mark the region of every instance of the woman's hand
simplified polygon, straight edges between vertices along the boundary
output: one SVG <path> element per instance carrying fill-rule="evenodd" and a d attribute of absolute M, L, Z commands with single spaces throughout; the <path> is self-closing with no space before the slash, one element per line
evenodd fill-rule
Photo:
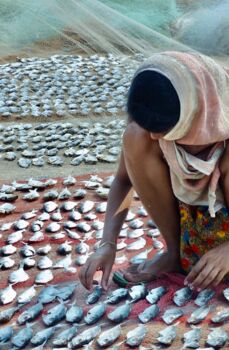
<path fill-rule="evenodd" d="M 101 285 L 104 290 L 107 290 L 109 278 L 115 259 L 116 253 L 116 247 L 111 245 L 107 244 L 97 250 L 94 254 L 89 257 L 84 266 L 80 269 L 79 278 L 84 287 L 89 290 L 91 289 L 93 282 L 93 277 L 96 271 L 98 270 L 102 270 L 103 274 L 102 278 Z"/>
<path fill-rule="evenodd" d="M 195 289 L 200 290 L 204 289 L 208 287 L 216 287 L 223 279 L 229 272 L 229 242 L 227 242 L 207 252 L 198 262 L 193 268 L 185 280 L 185 285 L 189 285 L 190 287 Z"/>

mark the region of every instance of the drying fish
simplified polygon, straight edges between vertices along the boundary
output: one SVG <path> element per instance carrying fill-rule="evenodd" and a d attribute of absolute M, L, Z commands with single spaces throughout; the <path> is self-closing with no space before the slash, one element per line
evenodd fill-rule
<path fill-rule="evenodd" d="M 127 256 L 123 255 L 119 256 L 116 256 L 115 260 L 115 264 L 118 265 L 122 264 L 128 261 L 128 260 Z"/>
<path fill-rule="evenodd" d="M 94 208 L 94 202 L 89 200 L 85 200 L 87 201 L 81 203 L 79 207 L 79 209 L 80 213 L 84 214 L 89 212 L 90 211 Z"/>
<path fill-rule="evenodd" d="M 185 348 L 190 348 L 197 349 L 199 346 L 201 335 L 201 329 L 199 328 L 193 328 L 191 331 L 187 332 L 183 335 L 184 345 Z"/>
<path fill-rule="evenodd" d="M 63 179 L 63 185 L 70 186 L 75 184 L 76 183 L 76 179 L 73 177 L 69 175 L 69 176 Z"/>
<path fill-rule="evenodd" d="M 103 230 L 97 230 L 95 233 L 95 238 L 101 240 L 103 236 Z"/>
<path fill-rule="evenodd" d="M 195 310 L 187 320 L 188 323 L 193 324 L 197 324 L 199 323 L 206 318 L 210 310 L 210 307 L 203 306 Z"/>
<path fill-rule="evenodd" d="M 24 267 L 26 268 L 30 268 L 35 266 L 36 265 L 36 261 L 33 259 L 29 257 L 27 258 L 25 258 L 21 261 Z"/>
<path fill-rule="evenodd" d="M 12 339 L 12 343 L 18 350 L 18 348 L 21 349 L 25 348 L 27 344 L 28 344 L 31 339 L 33 335 L 33 331 L 32 330 L 31 325 L 27 324 L 26 327 L 19 331 Z"/>
<path fill-rule="evenodd" d="M 78 199 L 82 199 L 86 196 L 87 192 L 85 189 L 78 189 L 74 192 L 73 197 Z"/>
<path fill-rule="evenodd" d="M 166 294 L 167 290 L 166 288 L 162 286 L 163 287 L 158 287 L 151 290 L 150 291 L 146 297 L 146 299 L 150 304 L 154 304 L 158 302 L 163 295 Z"/>
<path fill-rule="evenodd" d="M 37 221 L 33 221 L 31 225 L 31 228 L 32 232 L 36 232 L 40 231 L 44 224 L 43 221 L 35 220 Z"/>
<path fill-rule="evenodd" d="M 158 250 L 160 250 L 164 248 L 164 244 L 160 241 L 158 240 L 154 237 L 152 237 L 152 243 L 154 248 Z"/>
<path fill-rule="evenodd" d="M 70 299 L 72 296 L 74 294 L 77 283 L 73 283 L 62 287 L 58 287 L 57 290 L 57 294 L 56 294 L 58 298 L 63 300 L 64 301 Z"/>
<path fill-rule="evenodd" d="M 47 270 L 42 271 L 36 275 L 35 279 L 35 283 L 40 284 L 45 284 L 49 282 L 54 278 L 51 270 L 47 269 Z"/>
<path fill-rule="evenodd" d="M 62 230 L 61 232 L 56 233 L 52 235 L 51 236 L 52 239 L 55 240 L 59 240 L 65 238 L 66 238 L 65 234 Z"/>
<path fill-rule="evenodd" d="M 137 229 L 141 228 L 144 224 L 145 223 L 141 220 L 139 219 L 135 219 L 131 221 L 129 225 L 129 227 L 133 229 Z"/>
<path fill-rule="evenodd" d="M 65 202 L 61 205 L 61 209 L 65 211 L 71 211 L 76 207 L 77 203 L 78 202 L 68 201 L 66 202 Z"/>
<path fill-rule="evenodd" d="M 100 187 L 100 183 L 93 181 L 83 181 L 84 183 L 85 188 L 88 189 L 98 189 L 96 188 Z"/>
<path fill-rule="evenodd" d="M 119 251 L 127 247 L 127 243 L 126 245 L 125 240 L 121 240 L 121 241 L 117 243 L 116 250 Z"/>
<path fill-rule="evenodd" d="M 61 303 L 48 310 L 48 312 L 44 315 L 42 315 L 42 317 L 43 321 L 46 326 L 51 326 L 55 325 L 59 322 L 65 318 L 66 313 L 67 309 L 65 305 L 61 302 Z"/>
<path fill-rule="evenodd" d="M 10 229 L 14 223 L 13 222 L 10 222 L 2 224 L 1 229 L 0 227 L 0 231 L 6 231 Z"/>
<path fill-rule="evenodd" d="M 79 221 L 81 219 L 82 215 L 77 211 L 76 211 L 73 209 L 70 214 L 69 217 L 70 220 L 75 221 Z"/>
<path fill-rule="evenodd" d="M 8 257 L 4 257 L 0 259 L 0 268 L 3 269 L 9 269 L 15 265 L 15 261 Z"/>
<path fill-rule="evenodd" d="M 105 213 L 107 208 L 107 202 L 101 202 L 103 203 L 99 203 L 96 207 L 96 212 L 99 213 Z"/>
<path fill-rule="evenodd" d="M 67 187 L 61 191 L 58 197 L 59 200 L 65 200 L 70 198 L 71 197 L 71 193 L 68 189 Z"/>
<path fill-rule="evenodd" d="M 127 234 L 128 239 L 129 238 L 138 238 L 144 235 L 144 230 L 142 229 L 136 229 L 132 231 L 129 231 Z"/>
<path fill-rule="evenodd" d="M 177 334 L 176 327 L 177 326 L 171 325 L 173 326 L 169 326 L 159 332 L 159 335 L 157 339 L 161 344 L 167 345 L 171 345 L 172 343 L 175 339 Z"/>
<path fill-rule="evenodd" d="M 182 309 L 175 308 L 171 308 L 171 309 L 166 310 L 162 317 L 163 321 L 167 324 L 171 324 L 172 323 L 179 318 L 185 314 L 183 313 Z"/>
<path fill-rule="evenodd" d="M 57 248 L 57 252 L 61 255 L 66 255 L 70 253 L 71 253 L 72 249 L 71 242 L 69 242 L 67 241 L 63 243 Z"/>
<path fill-rule="evenodd" d="M 127 298 L 128 296 L 128 289 L 124 288 L 119 288 L 115 290 L 109 295 L 108 296 L 106 300 L 107 303 L 110 304 L 116 304 L 120 302 L 122 300 Z"/>
<path fill-rule="evenodd" d="M 143 217 L 147 217 L 148 215 L 147 211 L 146 210 L 142 205 L 141 208 L 140 206 L 137 212 L 138 215 Z"/>
<path fill-rule="evenodd" d="M 196 305 L 200 306 L 200 307 L 205 305 L 214 297 L 215 293 L 213 290 L 209 289 L 204 289 L 206 290 L 202 290 L 198 295 L 194 302 Z"/>
<path fill-rule="evenodd" d="M 17 294 L 15 290 L 13 289 L 12 284 L 9 284 L 8 286 L 0 291 L 0 300 L 1 304 L 7 304 L 11 302 L 15 299 Z"/>
<path fill-rule="evenodd" d="M 82 232 L 86 233 L 90 231 L 91 230 L 91 226 L 85 222 L 81 222 L 77 224 L 76 227 L 80 232 Z"/>
<path fill-rule="evenodd" d="M 95 190 L 97 191 L 95 191 L 98 196 L 103 199 L 107 199 L 109 194 L 110 189 L 101 187 L 97 189 Z"/>
<path fill-rule="evenodd" d="M 76 227 L 78 225 L 73 221 L 68 221 L 64 222 L 64 226 L 63 224 L 64 228 L 66 228 L 71 229 Z"/>
<path fill-rule="evenodd" d="M 54 221 L 61 221 L 63 218 L 61 214 L 60 210 L 56 210 L 58 211 L 52 213 L 51 215 L 51 219 Z"/>
<path fill-rule="evenodd" d="M 101 317 L 105 314 L 106 308 L 105 304 L 103 303 L 99 303 L 88 311 L 86 316 L 84 318 L 84 322 L 85 320 L 86 324 L 91 325 L 99 321 Z"/>
<path fill-rule="evenodd" d="M 160 231 L 157 229 L 152 229 L 147 232 L 147 236 L 151 237 L 152 238 L 156 238 L 160 236 Z"/>
<path fill-rule="evenodd" d="M 144 310 L 143 312 L 138 315 L 139 320 L 143 323 L 146 323 L 153 319 L 158 315 L 160 311 L 158 305 L 156 304 L 154 304 Z"/>
<path fill-rule="evenodd" d="M 118 237 L 121 238 L 127 238 L 128 234 L 128 229 L 122 229 L 120 232 Z"/>
<path fill-rule="evenodd" d="M 142 325 L 139 325 L 139 326 L 128 332 L 126 336 L 127 338 L 125 343 L 129 346 L 131 347 L 135 347 L 139 346 L 142 342 L 147 332 L 147 330 L 146 326 Z"/>
<path fill-rule="evenodd" d="M 58 191 L 54 190 L 50 190 L 52 191 L 45 192 L 43 197 L 46 202 L 46 200 L 48 201 L 57 199 L 59 195 Z"/>
<path fill-rule="evenodd" d="M 42 247 L 39 247 L 37 250 L 37 254 L 41 255 L 45 255 L 49 253 L 51 250 L 52 249 L 50 244 L 47 245 Z"/>
<path fill-rule="evenodd" d="M 49 286 L 44 288 L 43 288 L 40 293 L 38 297 L 38 302 L 41 302 L 42 304 L 46 304 L 50 303 L 56 299 L 58 290 L 53 286 Z"/>
<path fill-rule="evenodd" d="M 79 266 L 81 266 L 85 264 L 89 256 L 89 254 L 85 254 L 87 255 L 80 255 L 76 257 L 75 264 Z"/>
<path fill-rule="evenodd" d="M 43 344 L 43 343 L 48 341 L 51 337 L 52 336 L 54 335 L 55 331 L 58 326 L 53 326 L 55 327 L 50 327 L 43 330 L 39 331 L 33 336 L 31 340 L 30 340 L 33 345 L 39 345 Z M 61 326 L 60 324 L 59 327 Z"/>
<path fill-rule="evenodd" d="M 44 211 L 48 213 L 52 212 L 57 209 L 58 206 L 57 203 L 56 203 L 52 201 L 47 201 L 49 202 L 44 203 L 43 207 Z"/>
<path fill-rule="evenodd" d="M 55 337 L 55 338 L 52 343 L 57 346 L 63 346 L 67 345 L 67 344 L 76 334 L 78 329 L 76 325 L 71 326 L 73 327 L 67 329 L 63 331 Z"/>
<path fill-rule="evenodd" d="M 131 221 L 135 218 L 136 215 L 130 210 L 129 210 L 125 219 L 125 221 L 128 221 L 126 222 Z"/>
<path fill-rule="evenodd" d="M 52 268 L 53 263 L 51 259 L 49 257 L 45 256 L 44 256 L 38 261 L 37 266 L 40 270 L 49 269 L 51 266 Z"/>
<path fill-rule="evenodd" d="M 140 285 L 135 285 L 131 287 L 128 291 L 130 298 L 131 296 L 132 301 L 136 302 L 140 300 L 145 298 L 147 294 L 147 289 L 145 285 L 146 284 L 138 284 Z"/>
<path fill-rule="evenodd" d="M 223 328 L 219 327 L 215 329 L 208 335 L 207 342 L 207 344 L 215 348 L 219 348 L 225 345 L 225 344 L 229 339 L 227 332 L 223 329 Z"/>
<path fill-rule="evenodd" d="M 46 183 L 38 180 L 36 180 L 32 178 L 31 177 L 28 181 L 28 185 L 33 187 L 35 188 L 44 189 L 46 187 Z"/>
<path fill-rule="evenodd" d="M 82 320 L 83 316 L 83 309 L 80 307 L 76 305 L 75 304 L 74 306 L 75 302 L 66 313 L 66 321 L 70 323 L 78 323 Z"/>
<path fill-rule="evenodd" d="M 219 323 L 229 321 L 229 308 L 225 309 L 224 309 L 216 313 L 211 319 L 211 321 L 215 323 Z"/>
<path fill-rule="evenodd" d="M 81 237 L 78 233 L 73 231 L 66 228 L 65 229 L 66 233 L 67 232 L 69 238 L 76 240 L 82 239 L 81 238 Z"/>
<path fill-rule="evenodd" d="M 28 227 L 29 225 L 28 221 L 24 220 L 25 219 L 21 219 L 15 222 L 14 223 L 14 228 L 17 230 L 22 230 Z"/>
<path fill-rule="evenodd" d="M 29 279 L 29 275 L 24 271 L 23 264 L 20 264 L 18 270 L 12 272 L 9 276 L 9 278 L 8 278 L 10 283 L 18 283 L 27 281 Z"/>
<path fill-rule="evenodd" d="M 39 198 L 40 196 L 38 192 L 37 193 L 37 189 L 33 189 L 35 190 L 29 190 L 29 193 L 28 193 L 22 196 L 24 197 L 21 197 L 25 200 L 29 201 L 33 201 Z"/>
<path fill-rule="evenodd" d="M 6 343 L 10 340 L 12 336 L 14 331 L 12 326 L 6 326 L 8 327 L 1 328 L 0 331 L 0 346 L 5 344 Z"/>
<path fill-rule="evenodd" d="M 34 250 L 33 246 L 27 244 L 23 244 L 25 245 L 20 249 L 20 254 L 21 252 L 22 256 L 26 257 L 30 257 L 35 255 L 36 253 L 35 248 Z"/>
<path fill-rule="evenodd" d="M 120 325 L 119 325 L 105 331 L 100 334 L 97 340 L 97 344 L 102 348 L 103 348 L 107 347 L 111 345 L 120 337 L 121 333 L 121 329 Z"/>
<path fill-rule="evenodd" d="M 103 290 L 101 286 L 97 285 L 96 287 L 95 285 L 93 292 L 89 294 L 86 298 L 86 303 L 90 305 L 90 304 L 94 304 L 97 303 L 97 302 L 100 298 L 102 296 Z"/>
<path fill-rule="evenodd" d="M 10 234 L 7 238 L 7 243 L 9 244 L 13 244 L 17 242 L 18 242 L 23 239 L 23 232 L 26 230 L 18 230 L 20 231 L 16 231 Z"/>
<path fill-rule="evenodd" d="M 223 292 L 223 294 L 227 301 L 229 301 L 229 288 L 226 288 Z"/>
<path fill-rule="evenodd" d="M 17 320 L 18 324 L 21 325 L 25 324 L 27 322 L 32 321 L 40 314 L 43 309 L 43 307 L 41 303 L 38 303 L 30 307 L 21 314 L 19 316 Z"/>
<path fill-rule="evenodd" d="M 60 260 L 56 261 L 54 265 L 53 266 L 54 269 L 64 268 L 65 270 L 69 270 L 70 266 L 72 265 L 72 261 L 71 254 L 68 254 L 66 257 Z"/>
<path fill-rule="evenodd" d="M 89 245 L 85 244 L 87 243 L 82 242 L 78 244 L 75 249 L 76 251 L 76 253 L 80 254 L 84 254 L 88 253 L 90 249 Z"/>
<path fill-rule="evenodd" d="M 174 303 L 178 306 L 182 306 L 186 303 L 191 299 L 193 293 L 191 289 L 189 287 L 185 287 L 175 292 L 173 299 Z"/>
<path fill-rule="evenodd" d="M 26 220 L 28 220 L 36 216 L 37 212 L 37 210 L 33 209 L 31 210 L 33 211 L 27 212 L 22 214 L 21 219 Z"/>
<path fill-rule="evenodd" d="M 61 228 L 60 224 L 57 223 L 57 222 L 53 222 L 51 223 L 46 227 L 46 231 L 49 232 L 54 233 L 60 230 Z"/>
<path fill-rule="evenodd" d="M 92 223 L 92 228 L 96 230 L 102 230 L 104 227 L 104 223 L 101 221 L 97 220 Z"/>
<path fill-rule="evenodd" d="M 3 246 L 1 249 L 1 251 L 2 255 L 8 255 L 6 256 L 14 254 L 17 250 L 17 248 L 11 244 L 10 244 Z"/>
<path fill-rule="evenodd" d="M 30 237 L 28 241 L 31 242 L 39 242 L 43 241 L 45 237 L 44 238 L 44 233 L 42 231 L 38 231 L 36 232 Z"/>
<path fill-rule="evenodd" d="M 107 315 L 108 319 L 113 322 L 118 323 L 122 322 L 126 319 L 127 319 L 131 311 L 131 304 L 129 303 L 127 303 L 118 307 Z"/>
<path fill-rule="evenodd" d="M 134 242 L 127 245 L 126 249 L 129 251 L 135 250 L 139 250 L 145 247 L 146 243 L 146 240 L 142 237 L 141 237 L 135 241 Z"/>
<path fill-rule="evenodd" d="M 17 299 L 17 302 L 23 304 L 29 303 L 35 296 L 36 294 L 36 290 L 34 286 L 32 286 L 26 290 L 19 295 Z"/>
<path fill-rule="evenodd" d="M 0 205 L 0 214 L 9 214 L 13 212 L 16 208 L 17 207 L 9 203 L 5 203 L 2 205 Z"/>
<path fill-rule="evenodd" d="M 73 349 L 82 347 L 84 345 L 89 343 L 96 338 L 101 331 L 101 327 L 99 326 L 94 326 L 84 331 L 77 336 L 72 339 L 68 344 L 68 348 Z"/>
<path fill-rule="evenodd" d="M 14 315 L 20 308 L 19 306 L 15 307 L 11 307 L 13 308 L 6 309 L 0 312 L 0 324 L 9 322 L 12 318 Z M 1 342 L 1 335 L 0 337 L 0 344 Z"/>

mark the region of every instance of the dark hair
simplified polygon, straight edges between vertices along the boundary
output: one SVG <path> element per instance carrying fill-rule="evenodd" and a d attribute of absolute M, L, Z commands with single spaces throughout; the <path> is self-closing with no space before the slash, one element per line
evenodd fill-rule
<path fill-rule="evenodd" d="M 133 80 L 128 93 L 127 110 L 130 118 L 143 128 L 151 132 L 158 133 L 169 131 L 178 121 L 180 116 L 180 103 L 178 95 L 174 87 L 169 79 L 161 73 L 154 71 L 147 70 L 138 74 Z"/>

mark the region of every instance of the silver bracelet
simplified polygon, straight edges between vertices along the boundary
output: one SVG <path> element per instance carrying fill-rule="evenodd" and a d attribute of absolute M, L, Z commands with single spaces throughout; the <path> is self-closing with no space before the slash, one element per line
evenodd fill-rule
<path fill-rule="evenodd" d="M 106 242 L 105 242 L 99 245 L 99 249 L 100 248 L 106 245 L 110 245 L 115 247 L 116 249 L 116 243 L 108 241 Z"/>

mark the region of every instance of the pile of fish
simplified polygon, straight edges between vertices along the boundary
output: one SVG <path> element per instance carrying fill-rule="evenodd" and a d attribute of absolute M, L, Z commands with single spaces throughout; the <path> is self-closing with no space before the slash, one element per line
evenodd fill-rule
<path fill-rule="evenodd" d="M 50 117 L 54 115 L 61 117 L 92 114 L 99 115 L 106 113 L 112 114 L 117 114 L 124 110 L 125 104 L 126 93 L 135 70 L 138 65 L 137 60 L 133 57 L 125 58 L 117 57 L 110 54 L 106 56 L 95 55 L 86 57 L 74 55 L 55 55 L 48 58 L 24 58 L 18 59 L 18 62 L 5 64 L 0 66 L 0 116 L 7 117 L 16 115 L 22 117 L 32 116 L 33 117 Z"/>
<path fill-rule="evenodd" d="M 121 138 L 125 127 L 125 121 L 118 119 L 103 123 L 98 122 L 94 123 L 92 122 L 75 123 L 65 122 L 30 124 L 15 124 L 6 126 L 0 125 L 0 156 L 2 160 L 9 162 L 15 162 L 22 168 L 26 169 L 32 166 L 37 167 L 41 167 L 47 164 L 53 166 L 62 166 L 68 164 L 74 166 L 80 165 L 81 163 L 94 165 L 99 162 L 116 163 L 120 153 Z"/>
<path fill-rule="evenodd" d="M 165 326 L 154 339 L 154 345 L 171 345 L 178 338 L 177 329 L 180 318 L 184 316 L 190 330 L 183 335 L 184 347 L 198 348 L 202 339 L 201 322 L 207 319 L 216 327 L 210 330 L 205 344 L 217 349 L 228 343 L 228 336 L 224 326 L 229 322 L 229 307 L 218 309 L 208 303 L 215 297 L 215 291 L 207 289 L 196 295 L 187 287 L 177 290 L 174 294 L 172 304 L 165 310 L 161 310 L 160 301 L 169 292 L 164 285 L 149 289 L 144 283 L 128 288 L 118 288 L 105 295 L 100 286 L 95 286 L 93 291 L 86 296 L 84 306 L 77 303 L 77 289 L 81 287 L 78 282 L 57 285 L 55 281 L 56 271 L 72 273 L 72 280 L 76 280 L 78 267 L 82 266 L 90 255 L 98 248 L 102 235 L 108 195 L 114 176 L 103 178 L 92 174 L 87 180 L 80 180 L 70 176 L 63 179 L 61 184 L 55 179 L 36 180 L 30 179 L 22 183 L 15 181 L 11 184 L 2 185 L 0 192 L 9 197 L 7 202 L 0 206 L 0 213 L 4 219 L 0 228 L 0 242 L 4 242 L 0 249 L 1 284 L 5 279 L 6 287 L 0 289 L 0 349 L 9 345 L 8 349 L 22 349 L 31 344 L 41 350 L 51 343 L 54 349 L 60 347 L 94 349 L 96 345 L 102 348 L 119 349 L 119 345 L 124 343 L 129 347 L 140 346 L 149 332 L 148 326 L 155 319 L 165 323 Z M 143 262 L 153 249 L 158 255 L 163 252 L 163 243 L 160 239 L 160 233 L 153 221 L 149 219 L 147 213 L 135 194 L 135 206 L 130 210 L 120 233 L 117 249 L 116 265 L 126 263 L 131 255 L 130 262 L 136 264 Z M 23 212 L 17 217 L 17 203 L 19 199 L 32 202 L 32 210 Z M 128 329 L 132 320 L 131 313 L 139 301 L 146 305 L 135 319 L 135 328 Z M 222 292 L 226 306 L 229 301 L 229 287 Z M 17 283 L 28 283 L 28 287 L 19 293 Z M 7 214 L 15 211 L 12 222 Z M 191 311 L 186 309 L 186 303 L 193 306 Z"/>

